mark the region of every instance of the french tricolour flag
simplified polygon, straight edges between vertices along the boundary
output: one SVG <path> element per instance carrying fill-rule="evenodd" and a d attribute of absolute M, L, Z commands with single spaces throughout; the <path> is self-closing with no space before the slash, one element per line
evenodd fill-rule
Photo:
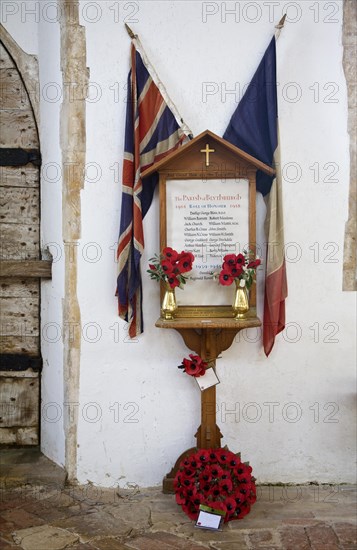
<path fill-rule="evenodd" d="M 264 195 L 267 206 L 267 215 L 265 223 L 266 234 L 268 243 L 267 251 L 263 329 L 263 343 L 265 352 L 268 357 L 273 347 L 276 335 L 285 328 L 285 300 L 287 296 L 287 285 L 284 244 L 281 167 L 279 155 L 278 133 L 278 117 L 276 71 L 276 40 L 274 35 L 245 93 L 232 117 L 223 138 L 272 167 L 276 168 L 276 175 L 274 179 L 259 170 L 257 174 L 257 189 Z"/>

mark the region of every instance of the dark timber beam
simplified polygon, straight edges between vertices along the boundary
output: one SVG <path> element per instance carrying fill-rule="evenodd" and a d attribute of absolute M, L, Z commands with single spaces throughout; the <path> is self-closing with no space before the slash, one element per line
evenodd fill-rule
<path fill-rule="evenodd" d="M 52 276 L 52 260 L 8 260 L 0 262 L 0 277 L 14 277 L 37 278 L 43 278 L 50 279 Z"/>

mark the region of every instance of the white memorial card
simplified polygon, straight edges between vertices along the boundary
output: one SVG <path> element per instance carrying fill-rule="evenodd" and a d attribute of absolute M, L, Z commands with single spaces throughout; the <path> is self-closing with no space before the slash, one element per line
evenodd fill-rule
<path fill-rule="evenodd" d="M 198 385 L 201 391 L 203 391 L 207 389 L 212 386 L 219 384 L 220 382 L 213 368 L 208 368 L 203 376 L 197 377 L 195 378 Z"/>
<path fill-rule="evenodd" d="M 216 510 L 204 505 L 200 505 L 200 509 L 198 518 L 195 525 L 197 527 L 205 529 L 216 530 L 221 529 L 222 524 L 225 516 L 225 512 L 221 510 Z"/>
<path fill-rule="evenodd" d="M 166 188 L 167 222 L 167 245 L 179 251 L 183 250 L 192 252 L 195 256 L 193 269 L 188 275 L 188 281 L 183 292 L 176 292 L 177 305 L 231 305 L 232 292 L 230 287 L 225 287 L 213 281 L 213 274 L 220 271 L 224 255 L 232 253 L 238 254 L 249 247 L 249 181 L 245 179 L 230 180 L 210 179 L 206 181 L 196 180 L 167 180 Z M 198 294 L 196 281 L 200 281 Z"/>

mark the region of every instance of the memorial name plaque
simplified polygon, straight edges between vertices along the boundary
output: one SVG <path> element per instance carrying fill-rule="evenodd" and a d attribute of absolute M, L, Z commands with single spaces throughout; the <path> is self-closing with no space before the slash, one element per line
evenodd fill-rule
<path fill-rule="evenodd" d="M 200 306 L 230 305 L 232 301 L 232 289 L 218 284 L 213 275 L 220 270 L 224 255 L 231 253 L 237 254 L 243 250 L 249 248 L 249 179 L 243 179 L 209 179 L 205 181 L 188 179 L 184 180 L 168 179 L 166 183 L 166 242 L 175 249 L 190 251 L 195 255 L 195 262 L 183 292 L 178 291 L 176 294 L 178 305 L 184 306 L 193 304 Z"/>

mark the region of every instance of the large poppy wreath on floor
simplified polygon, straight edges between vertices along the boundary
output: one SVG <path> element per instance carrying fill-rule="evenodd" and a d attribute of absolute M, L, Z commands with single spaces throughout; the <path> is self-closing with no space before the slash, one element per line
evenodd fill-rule
<path fill-rule="evenodd" d="M 248 463 L 242 463 L 239 456 L 223 448 L 217 449 L 202 449 L 184 458 L 181 462 L 174 480 L 174 486 L 177 503 L 182 506 L 183 511 L 193 520 L 197 520 L 200 504 L 226 512 L 225 522 L 242 518 L 249 513 L 251 506 L 256 500 L 255 478 L 251 475 L 252 469 Z"/>

